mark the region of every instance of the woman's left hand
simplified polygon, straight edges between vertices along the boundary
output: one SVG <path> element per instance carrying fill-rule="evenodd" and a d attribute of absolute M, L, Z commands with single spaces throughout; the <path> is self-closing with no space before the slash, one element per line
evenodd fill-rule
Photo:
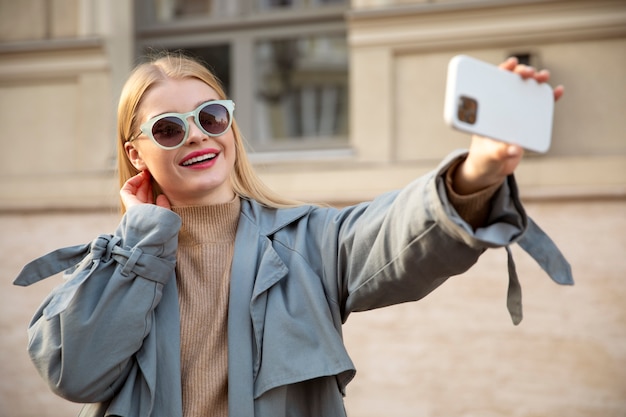
<path fill-rule="evenodd" d="M 156 202 L 153 195 L 152 180 L 150 172 L 145 170 L 127 180 L 120 191 L 120 196 L 123 204 L 126 210 L 133 206 L 143 204 L 152 204 L 169 209 L 171 208 L 170 202 L 164 194 L 157 195 Z"/>
<path fill-rule="evenodd" d="M 471 142 L 468 155 L 465 161 L 458 166 L 453 178 L 453 189 L 460 194 L 470 194 L 504 181 L 506 177 L 514 172 L 523 157 L 524 151 L 520 146 L 497 141 L 484 137 L 473 135 Z M 501 68 L 518 74 L 524 79 L 533 78 L 540 83 L 547 82 L 551 76 L 547 70 L 536 71 L 533 67 L 519 64 L 517 58 L 511 57 L 498 66 Z M 563 85 L 553 89 L 555 101 L 562 97 L 564 90 Z"/>

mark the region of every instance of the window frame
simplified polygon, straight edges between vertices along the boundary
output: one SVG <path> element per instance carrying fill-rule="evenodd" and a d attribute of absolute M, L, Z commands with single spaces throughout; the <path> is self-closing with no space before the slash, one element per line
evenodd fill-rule
<path fill-rule="evenodd" d="M 222 45 L 227 44 L 230 48 L 231 88 L 228 95 L 237 103 L 236 117 L 237 122 L 249 145 L 255 152 L 271 154 L 285 152 L 294 154 L 325 151 L 342 150 L 349 148 L 348 135 L 320 137 L 315 141 L 305 141 L 299 144 L 296 139 L 276 144 L 262 145 L 254 139 L 255 74 L 251 72 L 255 65 L 255 44 L 259 41 L 286 38 L 292 38 L 333 34 L 347 34 L 345 15 L 349 8 L 348 4 L 338 6 L 332 5 L 313 8 L 291 9 L 260 12 L 252 15 L 218 19 L 207 16 L 176 19 L 165 22 L 157 22 L 153 15 L 154 7 L 146 7 L 153 0 L 136 0 L 135 58 L 143 58 L 147 49 L 161 50 L 166 49 L 172 50 Z M 148 13 L 138 13 L 142 6 Z M 349 82 L 347 87 L 349 96 Z M 250 2 L 246 2 L 250 8 Z"/>

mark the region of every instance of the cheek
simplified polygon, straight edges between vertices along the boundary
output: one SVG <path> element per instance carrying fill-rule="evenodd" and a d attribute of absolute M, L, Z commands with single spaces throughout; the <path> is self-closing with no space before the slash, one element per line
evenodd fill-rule
<path fill-rule="evenodd" d="M 154 179 L 165 178 L 168 176 L 168 170 L 172 169 L 171 167 L 173 163 L 172 157 L 162 152 L 146 152 L 142 154 L 143 161 L 146 168 L 152 175 Z"/>
<path fill-rule="evenodd" d="M 154 160 L 147 167 L 155 184 L 159 187 L 160 191 L 167 194 L 178 187 L 176 182 L 177 176 L 170 164 L 169 166 L 162 161 Z"/>
<path fill-rule="evenodd" d="M 223 145 L 225 150 L 227 159 L 230 165 L 233 166 L 236 158 L 236 145 L 234 136 L 232 134 L 228 136 L 228 138 Z"/>

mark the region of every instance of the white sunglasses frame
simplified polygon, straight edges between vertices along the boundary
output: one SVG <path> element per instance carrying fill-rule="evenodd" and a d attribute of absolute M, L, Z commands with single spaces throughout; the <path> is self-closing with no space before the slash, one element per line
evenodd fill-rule
<path fill-rule="evenodd" d="M 180 148 L 185 144 L 189 134 L 189 123 L 188 118 L 192 115 L 195 124 L 201 131 L 211 137 L 216 137 L 222 135 L 229 130 L 232 124 L 234 116 L 235 103 L 231 100 L 210 100 L 200 104 L 197 108 L 190 112 L 184 113 L 167 113 L 156 116 L 143 123 L 140 128 L 142 134 L 149 138 L 159 147 L 165 150 L 172 150 Z M 170 147 L 165 146 L 159 143 L 154 137 L 152 133 L 153 126 L 159 121 L 168 117 L 176 117 L 183 121 L 185 129 L 184 137 L 177 145 Z M 199 122 L 198 118 L 201 111 L 208 105 L 214 105 L 212 104 L 220 105 L 226 109 L 229 117 L 228 125 L 223 132 L 216 134 L 211 133 L 205 130 Z M 129 139 L 130 142 L 138 138 L 140 134 Z"/>

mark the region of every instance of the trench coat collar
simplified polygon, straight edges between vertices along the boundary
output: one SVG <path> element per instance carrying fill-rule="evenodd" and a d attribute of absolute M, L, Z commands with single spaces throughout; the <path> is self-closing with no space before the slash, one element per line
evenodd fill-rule
<path fill-rule="evenodd" d="M 258 229 L 258 233 L 265 236 L 269 236 L 275 233 L 279 230 L 304 216 L 311 211 L 313 207 L 309 205 L 304 205 L 291 208 L 277 210 L 263 206 L 255 201 L 242 198 L 241 209 L 241 214 L 245 217 Z"/>

